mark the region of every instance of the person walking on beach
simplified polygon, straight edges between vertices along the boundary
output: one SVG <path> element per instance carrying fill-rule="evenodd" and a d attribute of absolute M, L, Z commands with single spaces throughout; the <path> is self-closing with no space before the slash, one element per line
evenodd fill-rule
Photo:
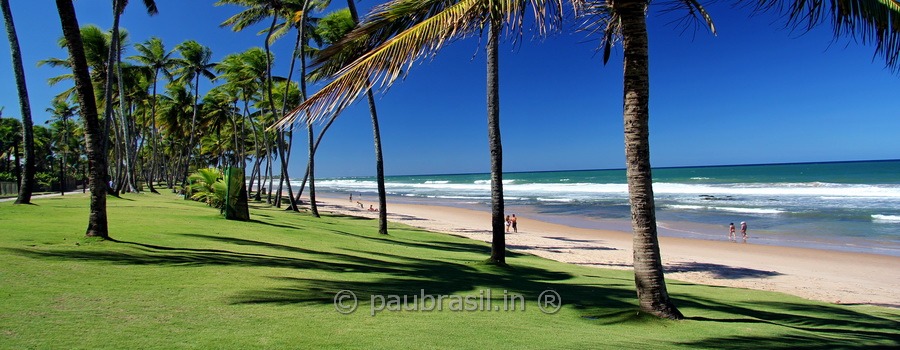
<path fill-rule="evenodd" d="M 733 243 L 736 239 L 735 232 L 735 227 L 734 223 L 730 223 L 729 228 L 729 238 Z"/>
<path fill-rule="evenodd" d="M 741 222 L 740 230 L 741 230 L 743 242 L 746 243 L 748 237 L 747 234 L 747 226 L 746 222 Z"/>
<path fill-rule="evenodd" d="M 517 219 L 515 214 L 512 214 L 509 220 L 511 226 L 515 234 L 516 232 L 517 234 Z"/>
<path fill-rule="evenodd" d="M 508 214 L 505 219 L 506 230 L 507 234 L 510 230 L 511 222 L 510 217 Z"/>
<path fill-rule="evenodd" d="M 353 202 L 353 193 L 351 192 L 349 197 L 349 201 L 352 202 Z"/>

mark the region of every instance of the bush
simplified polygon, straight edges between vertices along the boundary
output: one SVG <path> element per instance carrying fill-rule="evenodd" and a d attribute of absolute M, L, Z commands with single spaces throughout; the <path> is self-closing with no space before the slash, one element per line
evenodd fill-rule
<path fill-rule="evenodd" d="M 226 184 L 222 173 L 219 169 L 213 168 L 201 169 L 190 175 L 188 179 L 191 192 L 191 199 L 202 202 L 216 208 L 221 208 L 224 206 L 226 193 Z"/>

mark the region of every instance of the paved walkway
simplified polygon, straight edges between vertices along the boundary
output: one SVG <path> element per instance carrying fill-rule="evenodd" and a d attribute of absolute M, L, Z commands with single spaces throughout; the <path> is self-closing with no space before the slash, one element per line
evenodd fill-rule
<path fill-rule="evenodd" d="M 54 193 L 36 195 L 32 195 L 32 199 L 34 199 L 48 197 L 60 196 L 61 194 L 58 192 Z M 74 195 L 83 194 L 82 190 L 79 190 L 75 191 L 65 192 L 66 195 Z M 11 197 L 9 198 L 4 198 L 0 199 L 0 203 L 1 202 L 15 201 L 17 197 Z"/>

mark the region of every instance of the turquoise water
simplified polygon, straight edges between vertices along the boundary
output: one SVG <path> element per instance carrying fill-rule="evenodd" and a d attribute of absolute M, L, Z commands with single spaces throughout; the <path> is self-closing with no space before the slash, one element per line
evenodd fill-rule
<path fill-rule="evenodd" d="M 729 223 L 748 222 L 751 243 L 808 247 L 873 253 L 900 256 L 900 161 L 850 162 L 663 168 L 653 170 L 658 222 L 661 235 L 719 240 L 723 239 Z M 581 171 L 524 172 L 504 174 L 504 194 L 508 213 L 586 228 L 631 230 L 625 170 L 586 170 Z M 392 176 L 386 179 L 386 186 L 392 201 L 419 202 L 485 209 L 490 203 L 490 174 L 453 174 L 443 175 Z M 344 195 L 351 192 L 370 198 L 376 194 L 374 177 L 326 179 L 317 181 L 318 190 Z"/>

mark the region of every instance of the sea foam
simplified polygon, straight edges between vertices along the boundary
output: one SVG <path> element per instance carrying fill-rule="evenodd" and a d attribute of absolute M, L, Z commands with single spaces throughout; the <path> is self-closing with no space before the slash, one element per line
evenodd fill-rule
<path fill-rule="evenodd" d="M 900 215 L 884 215 L 874 214 L 872 215 L 871 216 L 873 220 L 873 221 L 884 222 L 900 222 Z"/>

